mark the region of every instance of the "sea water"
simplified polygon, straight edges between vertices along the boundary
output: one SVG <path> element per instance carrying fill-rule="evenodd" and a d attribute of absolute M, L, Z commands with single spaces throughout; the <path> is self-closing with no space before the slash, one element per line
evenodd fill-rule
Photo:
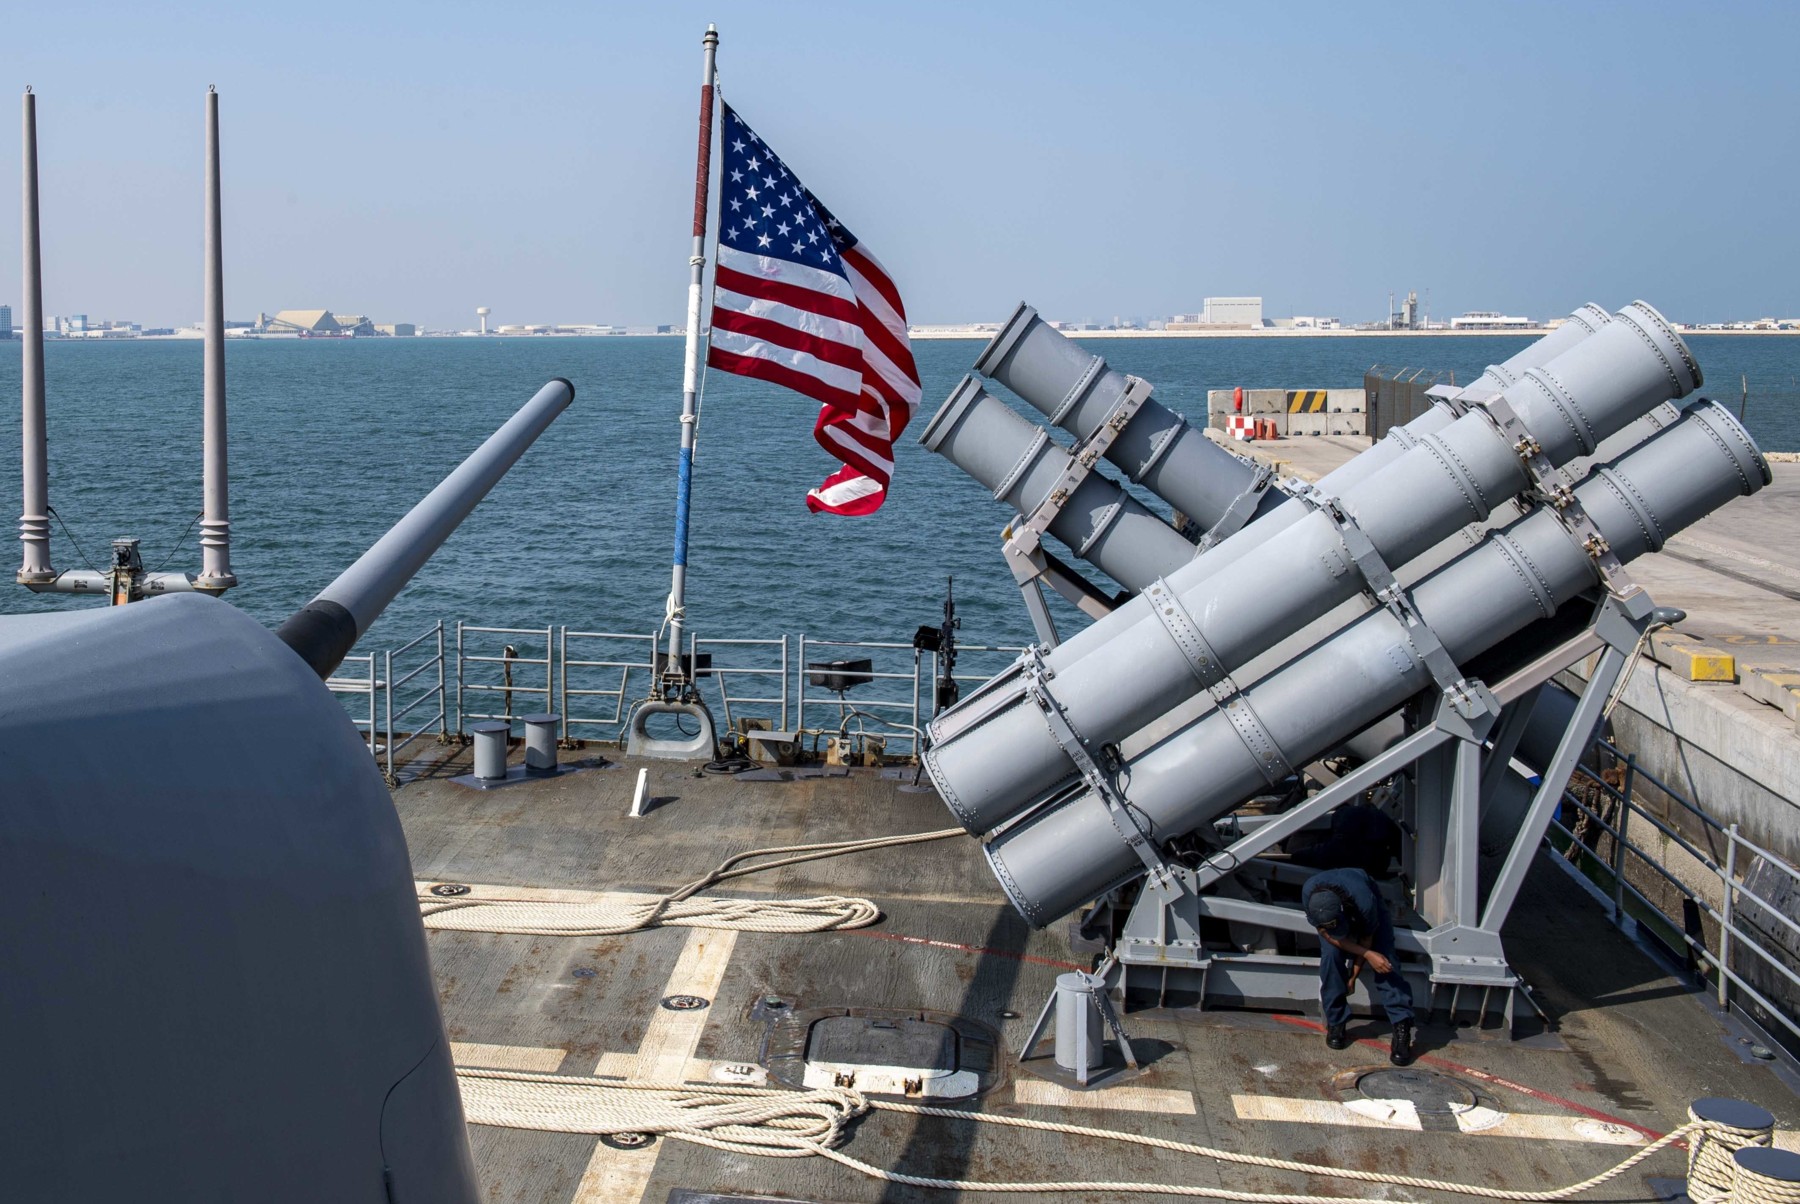
<path fill-rule="evenodd" d="M 576 384 L 576 399 L 389 608 L 358 650 L 398 645 L 439 619 L 495 626 L 653 632 L 662 618 L 669 585 L 683 341 L 672 337 L 236 340 L 227 344 L 233 568 L 242 582 L 227 598 L 266 624 L 277 624 L 351 562 L 545 382 L 560 375 Z M 917 435 L 981 350 L 980 341 L 932 340 L 915 343 L 925 399 L 897 450 L 896 480 L 885 508 L 868 518 L 811 514 L 804 494 L 837 466 L 812 440 L 816 404 L 778 387 L 714 372 L 707 379 L 694 480 L 687 604 L 688 626 L 703 637 L 907 640 L 917 625 L 938 622 L 949 575 L 969 643 L 1027 643 L 1032 631 L 999 549 L 1008 512 L 981 487 L 917 443 Z M 52 525 L 55 567 L 104 566 L 113 536 L 139 537 L 146 567 L 197 571 L 201 465 L 201 345 L 194 340 L 46 344 L 51 502 L 65 527 Z M 1149 379 L 1158 399 L 1204 424 L 1208 388 L 1358 388 L 1371 362 L 1448 370 L 1463 382 L 1526 345 L 1522 337 L 1095 339 L 1088 345 L 1119 369 Z M 1699 335 L 1690 340 L 1714 395 L 1736 408 L 1741 374 L 1754 382 L 1800 375 L 1800 339 Z M 6 497 L 17 499 L 19 344 L 0 342 L 0 436 Z M 1800 448 L 1800 412 L 1752 393 L 1746 421 L 1766 450 Z M 96 600 L 34 595 L 5 581 L 0 613 L 98 604 Z"/>

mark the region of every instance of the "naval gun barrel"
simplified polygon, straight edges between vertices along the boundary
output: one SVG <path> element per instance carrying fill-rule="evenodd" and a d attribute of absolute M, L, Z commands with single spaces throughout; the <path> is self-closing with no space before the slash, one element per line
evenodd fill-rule
<path fill-rule="evenodd" d="M 275 633 L 323 679 L 331 674 L 382 611 L 554 419 L 573 401 L 575 389 L 567 379 L 557 378 L 549 382 L 359 558 L 309 602 L 288 618 Z"/>

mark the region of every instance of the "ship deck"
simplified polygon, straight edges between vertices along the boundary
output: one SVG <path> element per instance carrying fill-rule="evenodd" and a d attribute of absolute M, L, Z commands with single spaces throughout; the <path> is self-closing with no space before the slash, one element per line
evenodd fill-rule
<path fill-rule="evenodd" d="M 1800 1122 L 1800 1094 L 1789 1070 L 1751 1055 L 1752 1037 L 1620 934 L 1580 883 L 1541 854 L 1506 933 L 1510 955 L 1550 1012 L 1551 1031 L 1523 1043 L 1439 1023 L 1424 1026 L 1419 1067 L 1453 1077 L 1502 1119 L 1475 1133 L 1425 1117 L 1408 1124 L 1377 1120 L 1343 1102 L 1347 1074 L 1386 1066 L 1386 1025 L 1359 1019 L 1350 1050 L 1329 1051 L 1313 1014 L 1133 1012 L 1124 1020 L 1145 1064 L 1139 1076 L 1081 1094 L 1018 1067 L 1017 1051 L 1059 973 L 1091 965 L 1063 925 L 1033 932 L 1006 903 L 971 838 L 961 838 L 798 865 L 735 881 L 707 893 L 745 896 L 862 895 L 884 913 L 874 928 L 800 936 L 669 927 L 602 939 L 432 930 L 429 940 L 444 1018 L 459 1064 L 644 1080 L 713 1081 L 720 1067 L 762 1063 L 769 1028 L 759 1001 L 774 995 L 793 1008 L 899 1009 L 955 1016 L 997 1034 L 1004 1051 L 993 1087 L 968 1107 L 1315 1162 L 1527 1189 L 1562 1186 L 1615 1164 L 1646 1138 L 1680 1124 L 1692 1099 L 1725 1094 L 1768 1106 L 1791 1148 Z M 947 827 L 939 800 L 871 769 L 773 782 L 702 776 L 687 764 L 627 762 L 481 792 L 447 780 L 469 764 L 461 751 L 395 792 L 420 882 L 584 892 L 667 892 L 747 849 L 895 835 Z M 491 1202 L 802 1200 L 824 1203 L 973 1199 L 977 1195 L 879 1182 L 824 1158 L 749 1158 L 667 1138 L 624 1150 L 592 1136 L 471 1125 L 472 1151 Z M 857 1159 L 921 1176 L 989 1181 L 1132 1180 L 1361 1197 L 1420 1198 L 1416 1191 L 1208 1162 L 1148 1147 L 880 1112 L 854 1124 L 845 1149 Z M 1676 1190 L 1685 1165 L 1679 1151 L 1665 1151 L 1590 1198 L 1651 1201 Z M 653 806 L 642 819 L 627 816 L 638 768 L 647 766 Z M 700 996 L 709 1006 L 679 1013 L 659 1006 L 668 995 Z M 1059 1201 L 1120 1198 L 1060 1193 Z"/>

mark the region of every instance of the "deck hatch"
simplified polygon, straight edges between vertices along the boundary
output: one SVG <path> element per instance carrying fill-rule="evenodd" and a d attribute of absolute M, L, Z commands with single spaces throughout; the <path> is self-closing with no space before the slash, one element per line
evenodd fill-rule
<path fill-rule="evenodd" d="M 797 1087 L 847 1086 L 870 1095 L 917 1099 L 950 1100 L 971 1098 L 992 1088 L 999 1078 L 998 1035 L 981 1025 L 946 1013 L 868 1008 L 813 1008 L 771 1018 L 765 1065 L 774 1080 Z"/>

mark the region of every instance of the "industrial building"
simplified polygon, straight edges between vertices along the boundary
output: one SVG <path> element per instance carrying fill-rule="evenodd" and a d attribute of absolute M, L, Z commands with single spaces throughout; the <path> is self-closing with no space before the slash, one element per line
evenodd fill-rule
<path fill-rule="evenodd" d="M 1172 331 L 1201 329 L 1261 329 L 1263 325 L 1263 298 L 1257 297 L 1209 297 L 1204 299 L 1202 311 L 1195 315 L 1176 315 L 1165 328 Z"/>
<path fill-rule="evenodd" d="M 342 332 L 337 320 L 329 310 L 282 310 L 271 318 L 263 316 L 261 323 L 262 334 L 290 334 L 303 337 L 336 335 Z"/>
<path fill-rule="evenodd" d="M 1454 330 L 1515 330 L 1526 331 L 1538 329 L 1538 323 L 1527 317 L 1509 316 L 1491 311 L 1471 311 L 1451 320 L 1450 327 Z"/>
<path fill-rule="evenodd" d="M 254 329 L 260 334 L 305 337 L 371 336 L 380 333 L 398 333 L 397 329 L 392 331 L 378 328 L 365 316 L 352 314 L 336 315 L 328 309 L 281 310 L 272 317 L 260 313 Z M 405 324 L 393 324 L 397 326 L 407 325 L 406 334 L 415 334 L 417 329 Z"/>

